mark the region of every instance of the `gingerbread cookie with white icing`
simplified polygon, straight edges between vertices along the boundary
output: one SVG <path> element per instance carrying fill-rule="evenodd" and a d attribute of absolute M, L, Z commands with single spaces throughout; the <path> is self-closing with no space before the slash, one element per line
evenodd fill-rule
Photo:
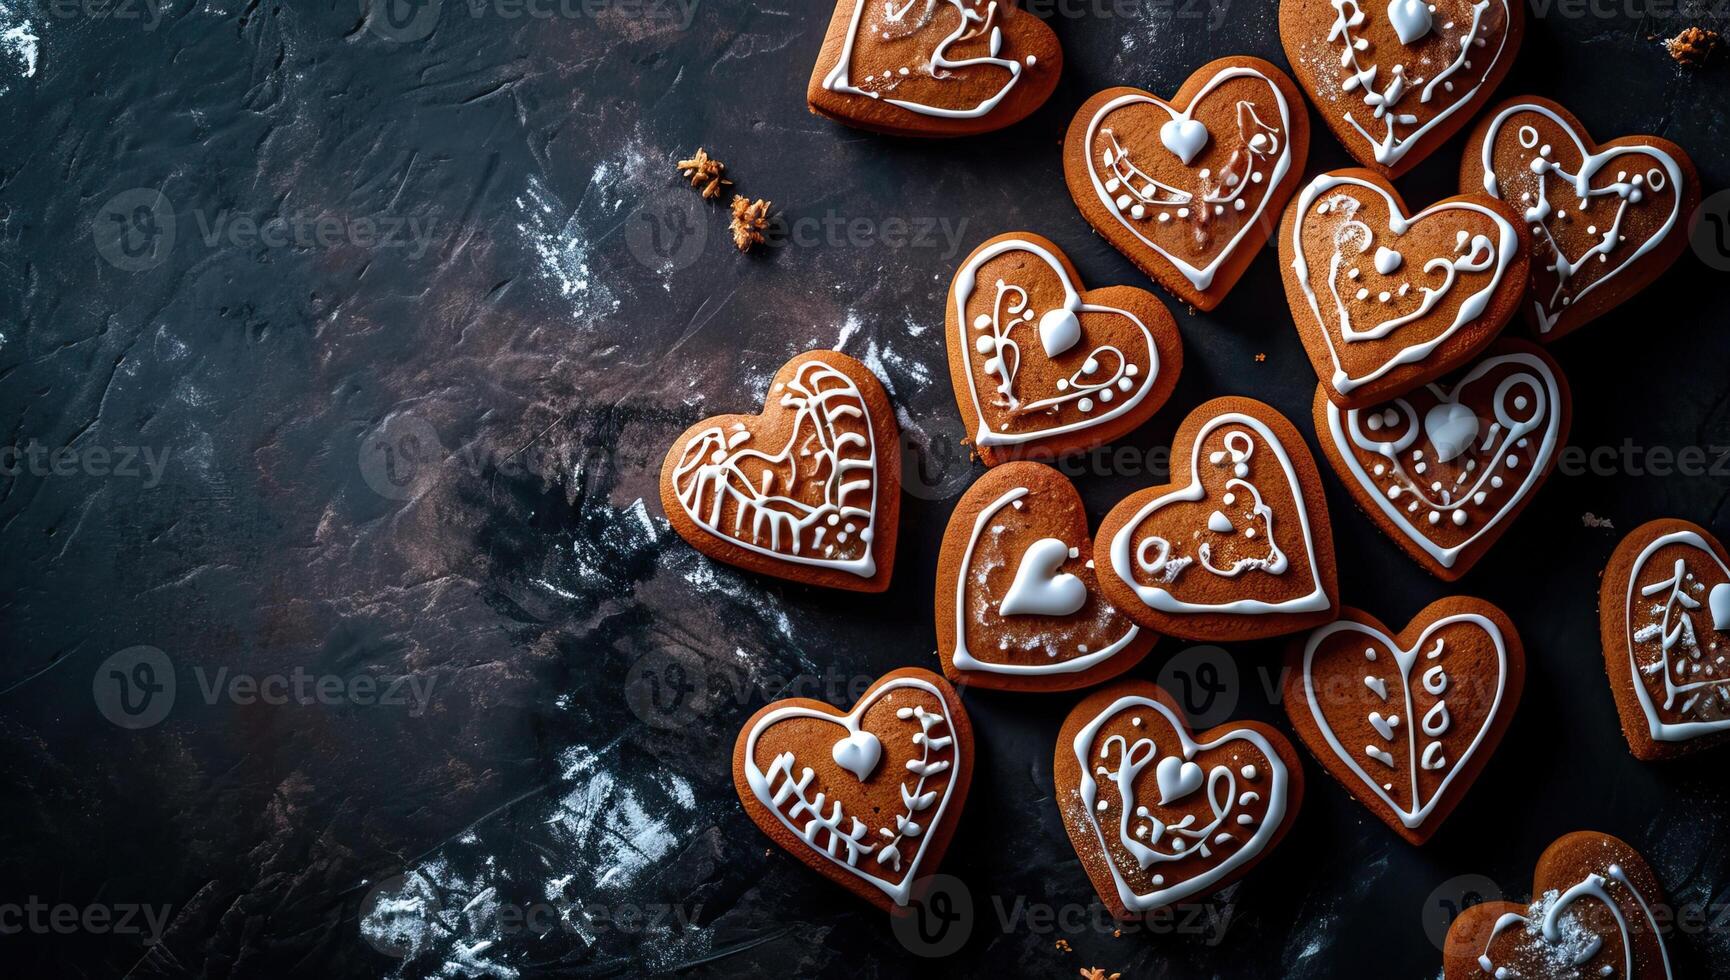
<path fill-rule="evenodd" d="M 1323 452 L 1357 505 L 1409 556 L 1441 580 L 1454 582 L 1464 576 L 1506 531 L 1539 490 L 1558 461 L 1571 425 L 1571 393 L 1560 367 L 1544 350 L 1529 342 L 1503 338 L 1463 372 L 1361 410 L 1340 408 L 1319 387 L 1314 402 L 1314 421 Z"/>
<path fill-rule="evenodd" d="M 838 0 L 808 87 L 807 102 L 812 112 L 858 128 L 902 136 L 961 136 L 993 131 L 1020 121 L 1045 102 L 1061 75 L 1062 52 L 1054 33 L 1045 23 L 1010 0 L 908 0 L 898 3 Z"/>
<path fill-rule="evenodd" d="M 976 452 L 988 467 L 1016 458 L 1049 458 L 1098 446 L 1123 436 L 1147 420 L 1170 396 L 1182 367 L 1182 347 L 1174 317 L 1154 295 L 1137 287 L 1115 286 L 1086 289 L 1066 255 L 1051 241 L 1032 233 L 1016 232 L 994 237 L 977 248 L 958 269 L 949 292 L 946 320 L 952 388 Z"/>
<path fill-rule="evenodd" d="M 1519 308 L 1527 270 L 1526 232 L 1509 206 L 1481 193 L 1444 199 L 1413 215 L 1390 182 L 1366 170 L 1345 170 L 1319 175 L 1306 186 L 1286 214 L 1281 230 L 1280 251 L 1288 300 L 1296 327 L 1328 397 L 1345 408 L 1364 408 L 1410 390 L 1471 360 L 1494 340 Z"/>
<path fill-rule="evenodd" d="M 1279 0 L 1279 31 L 1295 76 L 1343 146 L 1361 165 L 1391 179 L 1401 176 L 1467 124 L 1506 76 L 1519 49 L 1524 27 L 1524 6 L 1516 0 Z"/>
<path fill-rule="evenodd" d="M 1581 831 L 1560 837 L 1541 854 L 1534 873 L 1530 906 L 1506 901 L 1487 901 L 1464 910 L 1450 926 L 1444 946 L 1444 980 L 1603 980 L 1670 980 L 1674 977 L 1663 932 L 1669 912 L 1661 882 L 1641 855 L 1630 845 L 1608 834 Z"/>
<path fill-rule="evenodd" d="M 1172 483 L 1136 492 L 1115 506 L 1101 524 L 1094 554 L 1105 597 L 1136 621 L 1163 634 L 1198 640 L 1231 641 L 1270 637 L 1309 629 L 1332 620 L 1339 606 L 1331 525 L 1317 468 L 1300 434 L 1277 410 L 1250 398 L 1224 397 L 1202 404 L 1185 419 L 1174 438 L 1171 456 Z"/>
<path fill-rule="evenodd" d="M 776 701 L 762 708 L 745 724 L 736 742 L 733 767 L 736 789 L 747 813 L 772 840 L 810 867 L 882 909 L 899 914 L 918 898 L 918 888 L 934 874 L 954 833 L 969 787 L 974 756 L 972 730 L 958 693 L 946 680 L 928 671 L 908 667 L 880 677 L 847 713 L 817 700 L 798 698 Z"/>
<path fill-rule="evenodd" d="M 1730 558 L 1717 538 L 1702 527 L 1683 520 L 1658 519 L 1633 530 L 1617 547 L 1601 579 L 1600 623 L 1607 673 L 1631 753 L 1643 760 L 1665 759 L 1724 744 L 1730 734 Z"/>
<path fill-rule="evenodd" d="M 1169 101 L 1137 88 L 1117 87 L 1100 92 L 1084 103 L 1069 126 L 1064 149 L 1064 171 L 1071 195 L 1090 224 L 1153 279 L 1196 309 L 1213 310 L 1230 290 L 1276 228 L 1280 213 L 1300 182 L 1308 150 L 1308 115 L 1296 85 L 1274 65 L 1252 57 L 1227 57 L 1198 68 Z"/>
<path fill-rule="evenodd" d="M 1486 192 L 1515 206 L 1530 230 L 1529 289 L 1522 309 L 1540 340 L 1554 341 L 1614 308 L 1652 282 L 1687 250 L 1688 224 L 1701 199 L 1699 176 L 1689 156 L 1673 142 L 1640 134 L 1596 144 L 1577 119 L 1557 102 L 1525 95 L 1497 105 L 1474 130 L 1462 160 L 1459 184 L 1464 192 Z"/>
<path fill-rule="evenodd" d="M 1487 601 L 1453 596 L 1427 606 L 1397 635 L 1372 615 L 1347 607 L 1339 619 L 1293 644 L 1288 659 L 1284 702 L 1295 731 L 1326 771 L 1378 818 L 1415 846 L 1424 844 L 1457 806 L 1502 739 L 1523 691 L 1525 660 L 1520 638 L 1507 615 Z"/>
<path fill-rule="evenodd" d="M 892 407 L 880 382 L 863 364 L 838 352 L 819 350 L 801 354 L 786 363 L 772 380 L 761 415 L 725 415 L 708 418 L 687 429 L 668 451 L 660 477 L 661 503 L 674 530 L 708 557 L 757 572 L 794 581 L 856 591 L 878 592 L 888 588 L 898 529 L 900 482 L 899 433 Z"/>
<path fill-rule="evenodd" d="M 937 576 L 936 621 L 942 671 L 956 684 L 1017 691 L 1061 691 L 1084 688 L 1119 675 L 1141 661 L 1156 642 L 1156 633 L 1132 622 L 1108 602 L 1098 588 L 1088 521 L 1080 496 L 1065 475 L 1043 464 L 1021 460 L 990 469 L 965 493 L 951 517 L 942 544 Z"/>
<path fill-rule="evenodd" d="M 1145 681 L 1126 679 L 1090 695 L 1071 711 L 1059 734 L 1054 763 L 1056 799 L 1073 845 L 1101 900 L 1120 920 L 1130 920 L 1189 900 L 1212 895 L 1243 876 L 1272 851 L 1293 824 L 1302 802 L 1305 777 L 1297 753 L 1287 739 L 1271 726 L 1251 721 L 1224 724 L 1198 735 L 1190 734 L 1176 701 L 1160 687 Z"/>

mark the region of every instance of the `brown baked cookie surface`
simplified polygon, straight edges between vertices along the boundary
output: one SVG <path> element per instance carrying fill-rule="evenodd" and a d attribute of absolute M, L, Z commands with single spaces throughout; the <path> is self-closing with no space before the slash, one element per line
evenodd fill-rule
<path fill-rule="evenodd" d="M 686 430 L 668 451 L 660 479 L 661 503 L 673 528 L 699 551 L 719 561 L 792 581 L 874 593 L 888 587 L 895 550 L 900 494 L 900 437 L 891 404 L 878 379 L 860 362 L 837 352 L 820 350 L 803 353 L 784 364 L 771 383 L 762 415 L 725 415 L 708 418 Z"/>
<path fill-rule="evenodd" d="M 1095 561 L 1106 598 L 1138 622 L 1164 634 L 1198 640 L 1246 640 L 1302 631 L 1332 620 L 1339 604 L 1331 527 L 1318 472 L 1302 437 L 1278 411 L 1253 399 L 1226 396 L 1202 404 L 1183 421 L 1172 443 L 1170 484 L 1137 491 L 1114 506 L 1102 522 L 1095 545 Z"/>
<path fill-rule="evenodd" d="M 1482 193 L 1443 199 L 1413 215 L 1391 183 L 1369 171 L 1345 170 L 1319 175 L 1307 184 L 1287 211 L 1281 231 L 1280 253 L 1288 302 L 1301 338 L 1328 398 L 1348 408 L 1364 407 L 1408 391 L 1469 361 L 1493 341 L 1519 308 L 1528 265 L 1525 231 L 1510 207 Z"/>
<path fill-rule="evenodd" d="M 1277 67 L 1254 57 L 1227 57 L 1198 68 L 1169 101 L 1137 88 L 1119 87 L 1099 92 L 1084 103 L 1069 126 L 1063 156 L 1065 176 L 1073 200 L 1091 225 L 1152 278 L 1181 299 L 1202 310 L 1213 310 L 1230 290 L 1275 229 L 1280 212 L 1300 181 L 1308 150 L 1308 113 L 1295 84 Z"/>
<path fill-rule="evenodd" d="M 952 837 L 968 791 L 973 761 L 972 731 L 958 694 L 943 678 L 924 670 L 909 667 L 882 676 L 847 713 L 817 700 L 797 698 L 774 702 L 759 710 L 741 730 L 734 751 L 734 784 L 747 813 L 772 840 L 815 870 L 885 910 L 896 912 L 918 896 L 919 882 L 935 872 Z"/>
<path fill-rule="evenodd" d="M 1457 917 L 1448 931 L 1444 953 L 1444 980 L 1603 980 L 1670 980 L 1672 976 L 1659 915 L 1670 916 L 1661 884 L 1641 855 L 1632 846 L 1608 834 L 1575 831 L 1556 840 L 1539 858 L 1532 882 L 1533 901 L 1528 907 L 1505 901 L 1486 902 L 1468 908 Z"/>
<path fill-rule="evenodd" d="M 1056 799 L 1072 843 L 1099 896 L 1118 919 L 1132 919 L 1195 897 L 1210 895 L 1236 881 L 1270 853 L 1291 826 L 1301 806 L 1305 779 L 1296 751 L 1279 731 L 1255 721 L 1228 723 L 1192 737 L 1175 700 L 1161 688 L 1147 681 L 1123 680 L 1088 696 L 1070 713 L 1060 732 L 1054 760 Z"/>
<path fill-rule="evenodd" d="M 946 322 L 951 379 L 956 401 L 978 455 L 988 467 L 1016 458 L 1049 458 L 1098 446 L 1131 432 L 1162 406 L 1173 390 L 1182 367 L 1182 347 L 1174 317 L 1152 293 L 1128 285 L 1085 289 L 1071 262 L 1055 244 L 1032 233 L 1016 232 L 995 237 L 977 247 L 957 271 L 949 292 Z"/>
<path fill-rule="evenodd" d="M 1730 735 L 1730 557 L 1716 537 L 1698 525 L 1675 519 L 1661 519 L 1644 524 L 1627 535 L 1615 550 L 1601 579 L 1600 623 L 1607 673 L 1631 753 L 1643 760 L 1671 758 L 1723 744 Z"/>
<path fill-rule="evenodd" d="M 1552 342 L 1612 309 L 1651 283 L 1687 249 L 1688 223 L 1701 199 L 1700 177 L 1685 150 L 1670 141 L 1642 134 L 1596 144 L 1573 114 L 1551 100 L 1524 95 L 1496 106 L 1474 129 L 1462 158 L 1460 184 L 1463 192 L 1485 192 L 1514 206 L 1530 230 L 1529 290 L 1522 308 L 1539 339 Z"/>
<path fill-rule="evenodd" d="M 1571 393 L 1561 369 L 1542 349 L 1528 342 L 1503 338 L 1465 370 L 1385 402 L 1360 409 L 1341 409 L 1319 388 L 1313 406 L 1316 430 L 1325 456 L 1356 503 L 1409 556 L 1441 580 L 1456 581 L 1474 566 L 1529 504 L 1556 465 L 1567 440 L 1571 421 Z"/>
<path fill-rule="evenodd" d="M 938 649 L 945 675 L 959 685 L 1018 691 L 1064 691 L 1090 686 L 1123 673 L 1147 655 L 1158 635 L 1137 625 L 1108 602 L 1098 589 L 1088 520 L 1079 495 L 1063 473 L 1041 464 L 1022 460 L 990 469 L 966 491 L 950 519 L 939 559 L 936 593 Z"/>
<path fill-rule="evenodd" d="M 1521 696 L 1525 673 L 1524 650 L 1511 620 L 1493 604 L 1473 598 L 1450 596 L 1428 606 L 1397 636 L 1371 614 L 1347 607 L 1339 619 L 1291 645 L 1284 701 L 1295 732 L 1330 775 L 1377 817 L 1414 845 L 1424 844 L 1459 803 L 1500 742 Z"/>
<path fill-rule="evenodd" d="M 1279 31 L 1295 76 L 1343 146 L 1361 164 L 1391 178 L 1401 176 L 1467 124 L 1505 77 L 1520 46 L 1524 25 L 1524 5 L 1514 0 L 1379 0 L 1279 0 Z"/>
<path fill-rule="evenodd" d="M 1014 0 L 904 0 L 892 3 L 869 0 L 838 0 L 808 87 L 807 100 L 811 111 L 851 126 L 898 136 L 958 136 L 988 132 L 1013 124 L 1037 109 L 1053 91 L 1061 74 L 1062 52 L 1054 33 L 1040 18 L 1018 8 Z"/>

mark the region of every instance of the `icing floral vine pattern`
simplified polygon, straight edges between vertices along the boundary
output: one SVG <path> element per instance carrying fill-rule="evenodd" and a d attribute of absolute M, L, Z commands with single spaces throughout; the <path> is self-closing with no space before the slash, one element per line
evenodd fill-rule
<path fill-rule="evenodd" d="M 978 334 L 974 345 L 979 354 L 987 356 L 982 369 L 998 380 L 992 404 L 1018 415 L 1053 413 L 1064 404 L 1073 402 L 1078 412 L 1089 413 L 1097 403 L 1110 403 L 1117 394 L 1133 392 L 1140 369 L 1116 347 L 1108 344 L 1095 347 L 1077 370 L 1056 382 L 1057 394 L 1024 402 L 1015 385 L 1021 364 L 1021 346 L 1013 334 L 1031 332 L 1035 311 L 1029 309 L 1028 294 L 1024 287 L 997 279 L 991 314 L 978 314 L 973 325 Z M 1081 340 L 1081 328 L 1075 311 L 1061 307 L 1045 313 L 1036 329 L 1048 357 L 1060 356 Z M 1102 359 L 1108 367 L 1102 374 Z"/>
<path fill-rule="evenodd" d="M 1639 674 L 1661 684 L 1661 709 L 1681 718 L 1701 722 L 1730 721 L 1730 667 L 1726 667 L 1728 650 L 1720 640 L 1720 632 L 1730 628 L 1730 617 L 1718 623 L 1713 614 L 1730 608 L 1730 583 L 1721 582 L 1708 593 L 1705 581 L 1690 568 L 1686 557 L 1676 557 L 1667 577 L 1642 586 L 1638 594 L 1645 600 L 1643 624 L 1632 628 L 1631 649 L 1646 648 L 1650 659 L 1638 666 Z M 1698 616 L 1706 625 L 1705 639 L 1694 623 Z M 1714 608 L 1706 604 L 1715 599 Z"/>
<path fill-rule="evenodd" d="M 1197 190 L 1184 190 L 1155 178 L 1136 164 L 1111 127 L 1099 128 L 1099 159 L 1110 175 L 1103 181 L 1104 198 L 1114 214 L 1139 222 L 1150 220 L 1162 226 L 1175 221 L 1189 224 L 1192 249 L 1199 253 L 1210 249 L 1214 220 L 1230 211 L 1243 212 L 1248 208 L 1247 191 L 1265 182 L 1284 152 L 1284 132 L 1260 118 L 1252 101 L 1238 100 L 1235 111 L 1238 140 L 1226 163 L 1216 172 L 1204 167 L 1197 174 Z M 1172 116 L 1173 122 L 1198 126 L 1202 124 L 1161 104 Z M 1102 119 L 1119 104 L 1115 102 L 1102 109 L 1098 118 Z"/>
<path fill-rule="evenodd" d="M 868 404 L 850 376 L 820 361 L 803 363 L 792 379 L 776 388 L 780 406 L 796 412 L 787 444 L 764 452 L 750 446 L 754 436 L 743 423 L 708 428 L 687 442 L 671 479 L 680 503 L 692 520 L 711 533 L 780 559 L 842 569 L 869 579 L 876 571 L 871 547 L 877 491 L 875 449 Z"/>
<path fill-rule="evenodd" d="M 1173 557 L 1173 543 L 1162 536 L 1150 534 L 1136 547 L 1136 563 L 1140 570 L 1160 583 L 1174 584 L 1189 566 L 1198 566 L 1218 577 L 1233 578 L 1251 570 L 1282 576 L 1290 563 L 1274 538 L 1274 512 L 1263 500 L 1260 490 L 1250 480 L 1249 462 L 1257 447 L 1255 439 L 1247 430 L 1235 429 L 1223 436 L 1224 448 L 1209 453 L 1208 464 L 1231 473 L 1220 501 L 1222 507 L 1210 513 L 1206 529 L 1213 534 L 1264 542 L 1262 554 L 1239 554 L 1224 564 L 1214 564 L 1214 541 L 1203 539 L 1196 545 L 1194 553 Z M 1236 521 L 1227 514 L 1228 510 L 1237 515 Z"/>

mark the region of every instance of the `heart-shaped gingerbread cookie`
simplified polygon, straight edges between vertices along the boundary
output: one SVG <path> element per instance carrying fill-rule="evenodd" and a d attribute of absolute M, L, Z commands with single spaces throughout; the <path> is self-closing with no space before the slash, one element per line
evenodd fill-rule
<path fill-rule="evenodd" d="M 1551 980 L 1669 980 L 1673 976 L 1658 914 L 1667 910 L 1662 884 L 1633 846 L 1607 834 L 1575 831 L 1558 839 L 1539 858 L 1533 880 L 1534 901 L 1528 906 L 1506 901 L 1485 902 L 1462 911 L 1449 928 L 1444 949 L 1444 980 L 1494 980 L 1520 978 Z"/>
<path fill-rule="evenodd" d="M 1525 25 L 1523 5 L 1512 0 L 1280 0 L 1279 31 L 1295 75 L 1345 149 L 1364 166 L 1392 179 L 1405 173 L 1467 123 L 1505 77 L 1518 50 Z"/>
<path fill-rule="evenodd" d="M 1152 415 L 1168 398 L 1181 371 L 1182 349 L 1174 318 L 1159 300 L 1147 291 L 1124 285 L 1085 290 L 1068 258 L 1049 240 L 1027 233 L 1009 233 L 980 245 L 959 268 L 949 292 L 947 320 L 949 361 L 956 400 L 979 457 L 989 466 L 1020 457 L 1048 457 L 1098 446 L 1128 433 Z"/>
<path fill-rule="evenodd" d="M 1730 735 L 1730 672 L 1725 663 L 1730 651 L 1730 559 L 1721 543 L 1706 529 L 1682 520 L 1662 519 L 1638 527 L 1618 545 L 1601 580 L 1600 624 L 1607 671 L 1626 737 L 1634 756 L 1644 760 L 1671 758 L 1724 743 Z"/>
<path fill-rule="evenodd" d="M 943 541 L 937 576 L 936 615 L 939 654 L 946 675 L 958 684 L 1005 690 L 1058 691 L 1087 687 L 1120 674 L 1140 661 L 1154 645 L 1156 634 L 1126 618 L 1098 590 L 1088 520 L 1079 495 L 1064 474 L 1039 463 L 1020 461 L 990 469 L 965 493 L 951 517 Z"/>
<path fill-rule="evenodd" d="M 1069 127 L 1064 150 L 1064 171 L 1072 197 L 1089 223 L 1147 274 L 1183 300 L 1202 310 L 1213 310 L 1240 277 L 1275 228 L 1278 216 L 1300 180 L 1308 149 L 1308 116 L 1295 85 L 1273 65 L 1256 58 L 1232 57 L 1211 62 L 1194 72 L 1170 102 L 1136 88 L 1120 87 L 1099 92 L 1082 106 Z"/>
<path fill-rule="evenodd" d="M 958 694 L 941 676 L 909 667 L 884 675 L 845 713 L 820 701 L 798 698 L 774 702 L 759 710 L 741 730 L 734 752 L 734 783 L 747 813 L 770 838 L 812 868 L 882 908 L 891 911 L 907 907 L 921 879 L 934 873 L 952 836 L 968 790 L 973 762 L 972 730 Z"/>
<path fill-rule="evenodd" d="M 809 84 L 807 99 L 811 111 L 845 124 L 897 136 L 956 136 L 988 132 L 1015 123 L 1039 107 L 1053 91 L 1061 73 L 1062 51 L 1052 30 L 1035 15 L 1018 9 L 1014 0 L 838 0 Z"/>
<path fill-rule="evenodd" d="M 1474 598 L 1452 597 L 1431 604 L 1396 636 L 1369 613 L 1345 607 L 1339 620 L 1317 630 L 1293 646 L 1289 659 L 1284 702 L 1295 731 L 1325 769 L 1379 818 L 1412 844 L 1423 845 L 1454 809 L 1498 745 L 1518 703 L 1524 680 L 1524 651 L 1511 620 L 1496 606 Z"/>
<path fill-rule="evenodd" d="M 1523 96 L 1498 105 L 1474 131 L 1462 160 L 1460 180 L 1463 191 L 1483 190 L 1515 206 L 1532 232 L 1529 290 L 1523 309 L 1542 341 L 1557 339 L 1612 309 L 1650 283 L 1687 249 L 1688 219 L 1701 201 L 1699 177 L 1688 155 L 1672 142 L 1649 136 L 1631 136 L 1596 145 L 1572 114 L 1553 101 Z"/>
<path fill-rule="evenodd" d="M 1118 919 L 1129 919 L 1225 888 L 1263 859 L 1287 832 L 1300 808 L 1304 785 L 1302 767 L 1291 744 L 1272 727 L 1255 722 L 1227 723 L 1192 738 L 1174 698 L 1155 684 L 1132 680 L 1118 682 L 1085 698 L 1067 717 L 1059 736 L 1053 765 L 1057 800 L 1070 839 L 1099 896 Z"/>
<path fill-rule="evenodd" d="M 1280 245 L 1288 301 L 1302 341 L 1329 398 L 1347 408 L 1364 407 L 1409 390 L 1470 360 L 1492 342 L 1516 311 L 1524 286 L 1527 262 L 1523 230 L 1506 205 L 1484 195 L 1450 197 L 1412 216 L 1391 184 L 1369 172 L 1348 170 L 1320 175 L 1306 186 L 1285 216 Z"/>
<path fill-rule="evenodd" d="M 887 589 L 895 550 L 900 493 L 898 428 L 888 399 L 879 381 L 859 361 L 832 351 L 810 351 L 787 361 L 771 383 L 763 414 L 714 416 L 687 429 L 669 449 L 661 474 L 661 501 L 673 529 L 709 557 L 765 574 L 823 586 L 873 592 Z"/>
<path fill-rule="evenodd" d="M 1199 640 L 1249 640 L 1305 630 L 1332 620 L 1337 609 L 1336 569 L 1330 523 L 1317 469 L 1301 436 L 1277 410 L 1251 399 L 1230 396 L 1205 403 L 1187 416 L 1175 436 L 1171 457 L 1173 483 L 1136 492 L 1117 504 L 1102 522 L 1094 550 L 1105 597 L 1137 621 L 1164 634 Z"/>
<path fill-rule="evenodd" d="M 1457 581 L 1482 557 L 1532 499 L 1558 461 L 1571 423 L 1571 394 L 1560 368 L 1543 350 L 1527 342 L 1503 338 L 1465 372 L 1366 409 L 1341 409 L 1318 388 L 1313 415 L 1324 453 L 1355 501 L 1402 549 L 1430 573 L 1446 581 Z"/>

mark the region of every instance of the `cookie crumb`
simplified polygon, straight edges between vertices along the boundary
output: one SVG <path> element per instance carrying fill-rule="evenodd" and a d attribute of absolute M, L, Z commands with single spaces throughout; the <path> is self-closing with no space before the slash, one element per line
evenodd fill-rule
<path fill-rule="evenodd" d="M 704 148 L 699 147 L 693 157 L 678 162 L 676 166 L 684 177 L 688 177 L 693 188 L 701 186 L 701 196 L 708 201 L 718 197 L 724 187 L 732 185 L 733 181 L 724 177 L 725 164 L 709 156 Z"/>
<path fill-rule="evenodd" d="M 1073 951 L 1067 940 L 1063 939 L 1057 939 L 1053 947 L 1058 951 L 1066 953 Z"/>
<path fill-rule="evenodd" d="M 1586 512 L 1582 517 L 1583 526 L 1587 528 L 1596 529 L 1615 529 L 1612 520 L 1608 518 L 1600 518 L 1590 512 Z"/>
<path fill-rule="evenodd" d="M 1095 967 L 1079 969 L 1079 976 L 1085 980 L 1120 980 L 1122 973 L 1115 973 L 1107 974 L 1103 968 Z"/>
<path fill-rule="evenodd" d="M 1264 353 L 1257 353 L 1254 358 L 1257 363 L 1265 362 L 1268 356 Z"/>
<path fill-rule="evenodd" d="M 767 227 L 771 202 L 761 199 L 753 202 L 741 195 L 735 195 L 731 204 L 731 217 L 730 228 L 736 248 L 742 252 L 747 252 L 756 245 L 764 242 L 763 230 Z"/>
<path fill-rule="evenodd" d="M 1720 36 L 1717 32 L 1699 27 L 1687 27 L 1674 37 L 1666 39 L 1663 43 L 1672 58 L 1678 63 L 1686 66 L 1695 67 L 1705 64 L 1715 52 L 1719 44 Z"/>

